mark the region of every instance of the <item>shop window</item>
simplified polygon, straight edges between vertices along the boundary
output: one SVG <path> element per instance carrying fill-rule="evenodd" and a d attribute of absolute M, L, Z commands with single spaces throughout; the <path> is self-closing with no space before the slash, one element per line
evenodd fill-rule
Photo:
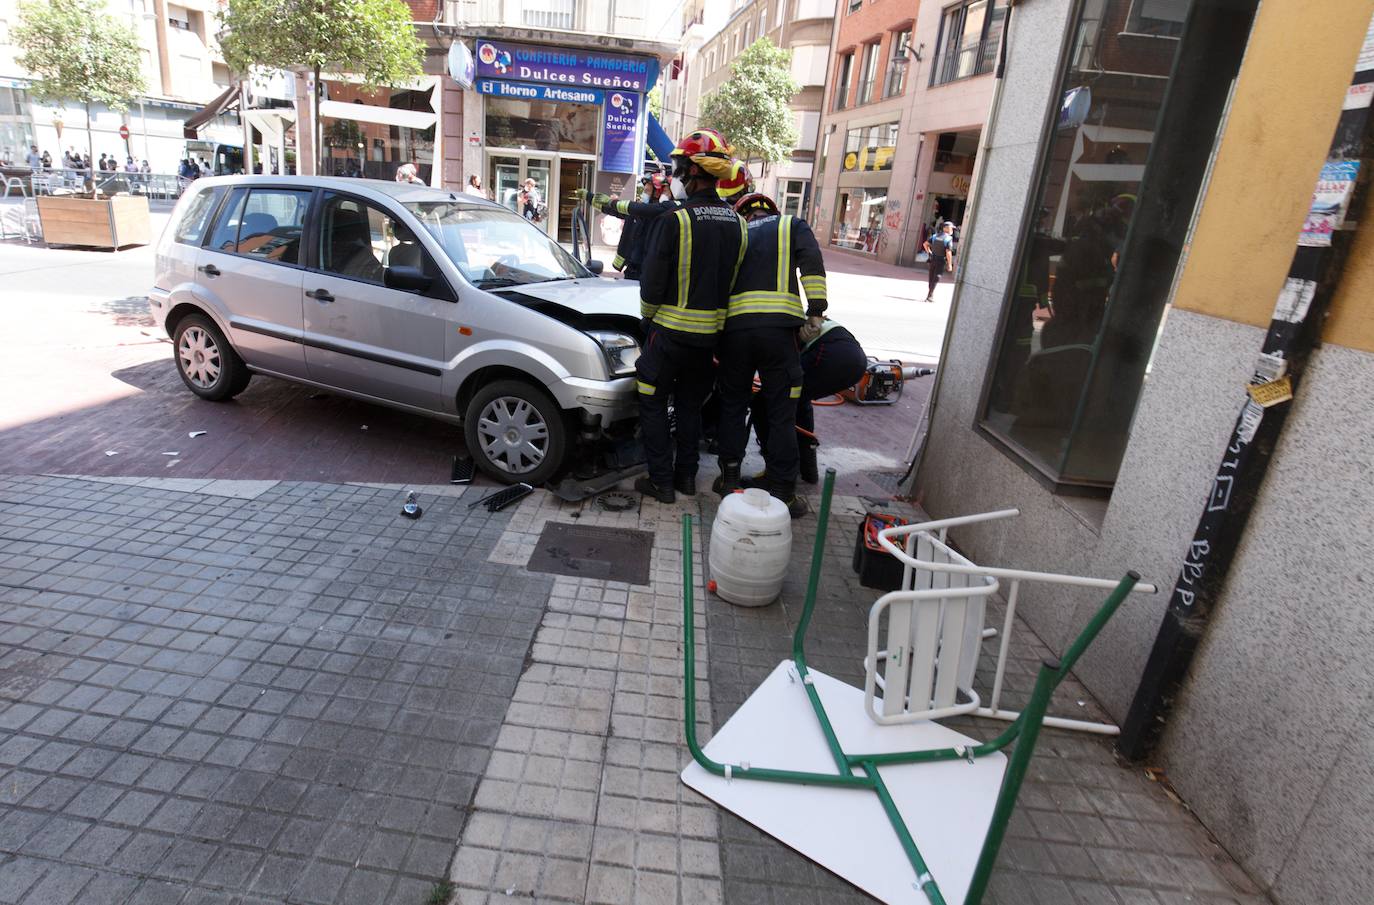
<path fill-rule="evenodd" d="M 852 52 L 841 55 L 838 64 L 838 74 L 834 97 L 834 109 L 838 110 L 845 109 L 848 105 L 848 97 L 854 56 Z"/>
<path fill-rule="evenodd" d="M 1007 9 L 1007 0 L 968 0 L 945 10 L 942 16 L 936 54 L 932 69 L 931 84 L 937 85 L 990 72 L 995 64 Z"/>
<path fill-rule="evenodd" d="M 592 154 L 596 152 L 597 133 L 600 122 L 600 108 L 595 105 L 513 99 L 488 96 L 486 100 L 486 145 L 492 148 L 526 148 L 534 150 Z"/>
<path fill-rule="evenodd" d="M 858 90 L 857 104 L 866 104 L 872 100 L 876 81 L 880 49 L 880 42 L 875 42 L 864 45 Z"/>
<path fill-rule="evenodd" d="M 1134 0 L 1095 0 L 1080 7 L 1072 52 L 1059 91 L 1059 112 L 1042 145 L 1038 187 L 1028 211 L 984 393 L 980 425 L 1005 448 L 1060 488 L 1105 488 L 1113 485 L 1231 82 L 1238 71 L 1257 0 L 1192 0 L 1181 41 L 1122 35 Z"/>
<path fill-rule="evenodd" d="M 908 52 L 910 46 L 911 30 L 909 28 L 893 33 L 890 43 L 892 51 L 888 64 L 884 86 L 883 97 L 887 98 L 903 94 L 905 87 L 905 81 L 909 64 Z"/>
<path fill-rule="evenodd" d="M 895 152 L 900 122 L 891 122 L 848 130 L 846 136 L 845 151 L 842 163 L 842 172 L 885 171 L 891 169 Z"/>
<path fill-rule="evenodd" d="M 837 246 L 874 254 L 880 248 L 888 189 L 884 186 L 878 187 L 843 187 L 839 189 L 836 205 L 832 243 Z"/>

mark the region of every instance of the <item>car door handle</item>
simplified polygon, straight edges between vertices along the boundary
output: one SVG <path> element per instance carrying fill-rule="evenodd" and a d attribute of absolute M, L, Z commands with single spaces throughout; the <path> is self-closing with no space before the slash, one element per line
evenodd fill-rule
<path fill-rule="evenodd" d="M 323 303 L 330 303 L 335 301 L 335 297 L 331 293 L 324 289 L 317 289 L 304 293 L 309 297 Z"/>
<path fill-rule="evenodd" d="M 200 267 L 198 269 L 210 277 L 216 277 L 221 275 L 221 271 L 213 264 L 208 264 Z"/>

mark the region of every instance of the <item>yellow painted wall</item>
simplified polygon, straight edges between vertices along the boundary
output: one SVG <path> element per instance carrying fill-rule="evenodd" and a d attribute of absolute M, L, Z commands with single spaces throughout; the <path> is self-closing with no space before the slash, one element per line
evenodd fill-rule
<path fill-rule="evenodd" d="M 1373 0 L 1262 0 L 1242 65 L 1228 121 L 1174 303 L 1176 307 L 1263 327 L 1269 324 L 1321 166 L 1325 159 L 1354 65 L 1374 8 Z M 1374 352 L 1374 211 L 1370 212 L 1356 242 L 1326 330 L 1326 341 Z"/>

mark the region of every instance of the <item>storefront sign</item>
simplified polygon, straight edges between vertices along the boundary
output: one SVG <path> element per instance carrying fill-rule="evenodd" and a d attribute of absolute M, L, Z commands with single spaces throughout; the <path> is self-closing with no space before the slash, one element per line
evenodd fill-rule
<path fill-rule="evenodd" d="M 608 93 L 604 107 L 602 149 L 600 168 L 605 171 L 623 173 L 636 173 L 640 170 L 643 153 L 644 124 L 641 120 L 643 100 L 641 95 L 629 92 L 612 91 Z"/>
<path fill-rule="evenodd" d="M 476 88 L 479 93 L 496 96 L 536 101 L 546 101 L 570 103 L 599 104 L 603 101 L 603 92 L 592 89 L 572 88 L 488 79 L 477 79 Z"/>
<path fill-rule="evenodd" d="M 579 48 L 541 46 L 480 38 L 477 44 L 476 73 L 478 77 L 510 79 L 604 89 L 620 89 L 633 92 L 646 92 L 657 74 L 658 62 L 653 58 L 607 53 Z"/>

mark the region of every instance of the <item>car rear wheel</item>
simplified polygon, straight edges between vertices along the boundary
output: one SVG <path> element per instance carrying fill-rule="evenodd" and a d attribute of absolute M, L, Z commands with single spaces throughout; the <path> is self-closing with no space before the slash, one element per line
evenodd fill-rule
<path fill-rule="evenodd" d="M 562 464 L 566 448 L 567 432 L 562 412 L 552 398 L 531 384 L 516 380 L 497 380 L 479 389 L 467 406 L 464 421 L 465 438 L 470 453 L 480 470 L 499 481 L 510 484 L 522 482 L 538 486 L 552 477 Z"/>
<path fill-rule="evenodd" d="M 205 315 L 191 313 L 177 323 L 173 337 L 175 362 L 180 376 L 191 391 L 202 398 L 213 401 L 228 400 L 245 389 L 251 378 L 251 372 L 233 349 L 217 326 Z"/>

